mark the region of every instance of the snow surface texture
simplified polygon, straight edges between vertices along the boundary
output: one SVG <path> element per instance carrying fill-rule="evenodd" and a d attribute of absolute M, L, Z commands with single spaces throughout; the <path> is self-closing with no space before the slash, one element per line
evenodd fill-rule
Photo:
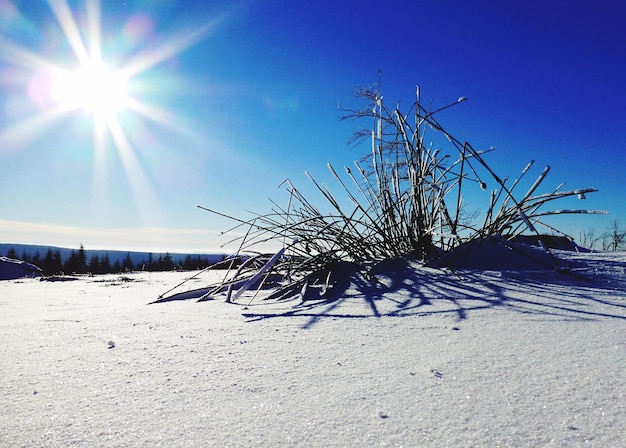
<path fill-rule="evenodd" d="M 0 282 L 0 337 L 3 341 L 0 368 L 0 447 L 100 446 L 104 447 L 307 446 L 559 446 L 626 447 L 626 253 L 557 253 L 574 264 L 571 275 L 548 270 L 458 271 L 459 278 L 450 272 L 395 263 L 380 266 L 377 275 L 381 285 L 377 291 L 352 284 L 341 298 L 330 302 L 251 302 L 245 293 L 236 305 L 214 300 L 202 303 L 186 300 L 146 305 L 193 273 L 143 273 L 54 282 L 25 279 Z M 190 290 L 203 287 L 210 279 L 202 275 L 184 285 Z"/>

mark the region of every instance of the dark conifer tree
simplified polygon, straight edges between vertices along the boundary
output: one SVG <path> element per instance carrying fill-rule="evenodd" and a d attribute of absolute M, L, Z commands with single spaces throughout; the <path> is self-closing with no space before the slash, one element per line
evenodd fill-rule
<path fill-rule="evenodd" d="M 132 271 L 134 270 L 134 266 L 129 254 L 128 252 L 122 263 L 122 269 L 125 271 Z"/>
<path fill-rule="evenodd" d="M 77 272 L 82 273 L 86 273 L 87 271 L 87 256 L 83 245 L 81 243 L 78 253 L 78 268 Z"/>
<path fill-rule="evenodd" d="M 93 255 L 90 260 L 89 263 L 89 267 L 88 265 L 89 271 L 93 274 L 97 274 L 101 273 L 99 256 L 97 255 Z"/>
<path fill-rule="evenodd" d="M 79 265 L 76 251 L 72 249 L 70 255 L 64 264 L 64 271 L 67 273 L 77 273 Z"/>
<path fill-rule="evenodd" d="M 53 254 L 53 258 L 52 273 L 55 274 L 61 273 L 63 270 L 63 261 L 61 255 L 60 250 L 56 249 Z"/>
<path fill-rule="evenodd" d="M 30 263 L 34 264 L 36 266 L 41 267 L 42 261 L 41 254 L 39 250 L 36 250 L 36 251 L 33 257 L 30 259 Z"/>
<path fill-rule="evenodd" d="M 169 252 L 167 252 L 164 258 L 164 270 L 172 270 L 175 268 L 175 264 Z"/>
<path fill-rule="evenodd" d="M 42 263 L 39 267 L 43 270 L 43 274 L 47 276 L 53 275 L 55 273 L 54 268 L 54 257 L 53 252 L 51 248 L 50 247 L 47 251 Z"/>
<path fill-rule="evenodd" d="M 111 268 L 110 259 L 108 254 L 105 254 L 102 259 L 101 264 L 101 269 L 102 273 L 109 273 L 111 272 Z"/>

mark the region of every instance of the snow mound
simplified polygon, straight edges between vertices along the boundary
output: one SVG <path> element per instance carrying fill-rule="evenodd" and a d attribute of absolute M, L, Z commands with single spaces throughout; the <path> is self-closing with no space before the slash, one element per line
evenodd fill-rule
<path fill-rule="evenodd" d="M 0 257 L 0 280 L 6 280 L 17 279 L 27 277 L 40 277 L 42 272 L 40 268 L 32 264 L 23 261 L 5 257 Z"/>
<path fill-rule="evenodd" d="M 532 245 L 516 243 L 499 236 L 492 236 L 479 240 L 475 240 L 464 244 L 442 255 L 427 263 L 427 267 L 440 268 L 448 267 L 452 269 L 471 270 L 509 270 L 526 271 L 551 270 L 564 267 L 561 261 L 555 258 L 551 253 Z"/>

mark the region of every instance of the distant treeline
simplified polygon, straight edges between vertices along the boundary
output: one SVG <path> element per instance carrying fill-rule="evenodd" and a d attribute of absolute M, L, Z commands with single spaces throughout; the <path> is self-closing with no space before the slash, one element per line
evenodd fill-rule
<path fill-rule="evenodd" d="M 216 264 L 215 257 L 211 258 L 204 255 L 187 255 L 175 259 L 168 253 L 154 257 L 152 253 L 148 253 L 146 258 L 140 262 L 133 262 L 129 252 L 121 261 L 117 259 L 112 262 L 107 254 L 101 256 L 95 254 L 88 257 L 85 248 L 81 245 L 79 249 L 71 251 L 69 256 L 63 257 L 60 250 L 50 248 L 42 255 L 38 249 L 33 255 L 25 251 L 20 254 L 13 248 L 9 248 L 5 255 L 9 258 L 22 260 L 35 265 L 42 269 L 44 275 L 70 274 L 74 273 L 79 274 L 100 274 L 128 272 L 137 270 L 150 271 L 193 270 L 203 269 Z"/>

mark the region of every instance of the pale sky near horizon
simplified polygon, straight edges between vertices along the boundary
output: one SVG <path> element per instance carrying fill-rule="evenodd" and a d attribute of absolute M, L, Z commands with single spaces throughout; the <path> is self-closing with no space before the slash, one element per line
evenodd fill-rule
<path fill-rule="evenodd" d="M 300 187 L 308 188 L 305 169 L 325 180 L 327 161 L 340 168 L 361 157 L 362 150 L 350 148 L 346 143 L 359 124 L 338 120 L 341 108 L 356 108 L 362 105 L 352 94 L 355 87 L 375 84 L 381 69 L 384 99 L 408 106 L 413 102 L 416 84 L 436 108 L 463 96 L 470 99 L 440 114 L 437 119 L 456 136 L 478 148 L 497 148 L 486 159 L 500 176 L 516 178 L 529 160 L 536 160 L 530 182 L 549 164 L 552 170 L 540 188 L 546 193 L 564 181 L 567 189 L 598 187 L 585 201 L 554 203 L 551 208 L 606 209 L 610 216 L 566 216 L 555 223 L 572 236 L 594 227 L 599 234 L 615 219 L 626 228 L 626 202 L 624 196 L 626 157 L 626 7 L 619 1 L 375 1 L 295 2 L 288 0 L 198 1 L 153 0 L 55 1 L 0 0 L 0 242 L 110 249 L 185 252 L 221 251 L 219 233 L 232 224 L 196 208 L 196 204 L 248 219 L 247 211 L 268 212 L 271 199 L 285 203 L 286 193 L 275 188 L 287 177 Z M 95 91 L 75 75 L 81 63 L 100 53 L 103 66 L 127 80 L 119 90 Z M 487 208 L 488 191 L 472 205 L 476 209 Z"/>

